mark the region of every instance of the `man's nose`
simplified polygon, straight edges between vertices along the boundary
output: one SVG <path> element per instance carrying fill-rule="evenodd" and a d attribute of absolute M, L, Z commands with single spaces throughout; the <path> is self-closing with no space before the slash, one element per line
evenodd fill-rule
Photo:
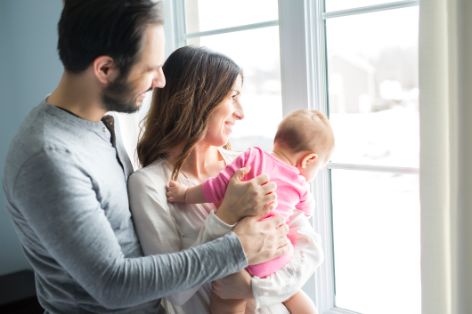
<path fill-rule="evenodd" d="M 161 67 L 157 72 L 155 77 L 153 80 L 152 88 L 162 88 L 165 86 L 166 82 L 165 76 L 163 71 Z"/>

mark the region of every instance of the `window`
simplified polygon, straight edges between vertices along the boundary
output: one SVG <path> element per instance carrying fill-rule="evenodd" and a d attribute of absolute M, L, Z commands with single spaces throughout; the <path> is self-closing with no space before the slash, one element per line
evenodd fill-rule
<path fill-rule="evenodd" d="M 318 2 L 312 9 L 316 32 L 314 38 L 318 49 L 313 53 L 320 64 L 319 78 L 320 102 L 324 102 L 334 128 L 336 139 L 336 150 L 329 167 L 329 174 L 318 185 L 325 185 L 325 192 L 318 187 L 320 198 L 329 197 L 324 203 L 330 210 L 319 215 L 323 225 L 325 245 L 329 243 L 328 257 L 317 283 L 320 308 L 328 313 L 400 313 L 419 314 L 421 310 L 420 284 L 419 195 L 418 171 L 419 163 L 419 135 L 417 62 L 418 10 L 417 1 L 392 2 L 377 0 L 338 1 L 328 0 Z"/>
<path fill-rule="evenodd" d="M 243 150 L 251 146 L 256 145 L 266 149 L 271 149 L 273 136 L 282 117 L 282 106 L 280 72 L 280 66 L 278 14 L 278 5 L 277 0 L 264 0 L 258 1 L 244 0 L 236 2 L 227 0 L 182 0 L 174 2 L 175 12 L 181 12 L 176 17 L 177 28 L 181 30 L 178 35 L 179 39 L 177 46 L 187 45 L 204 46 L 214 51 L 222 53 L 233 59 L 243 69 L 244 79 L 242 98 L 242 102 L 245 113 L 245 119 L 236 124 L 230 141 L 234 150 Z"/>
<path fill-rule="evenodd" d="M 418 1 L 354 0 L 316 0 L 310 1 L 276 0 L 240 1 L 218 0 L 178 0 L 172 2 L 175 47 L 190 44 L 206 47 L 226 54 L 242 66 L 245 76 L 243 103 L 246 117 L 235 129 L 232 140 L 233 147 L 240 150 L 254 144 L 270 150 L 277 124 L 284 114 L 299 108 L 315 108 L 327 113 L 333 125 L 336 138 L 336 149 L 328 168 L 320 174 L 312 188 L 315 193 L 317 207 L 313 224 L 322 237 L 326 255 L 325 263 L 304 288 L 315 301 L 321 313 L 404 314 L 420 314 L 420 253 L 418 161 L 419 149 L 417 58 Z"/>

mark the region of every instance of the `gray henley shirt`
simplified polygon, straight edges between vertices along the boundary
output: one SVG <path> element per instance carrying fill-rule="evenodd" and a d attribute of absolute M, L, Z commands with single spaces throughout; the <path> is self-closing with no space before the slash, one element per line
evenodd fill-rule
<path fill-rule="evenodd" d="M 26 256 L 35 273 L 38 300 L 47 313 L 156 313 L 159 305 L 158 299 L 177 290 L 184 290 L 235 272 L 248 265 L 239 240 L 233 232 L 218 239 L 178 253 L 142 257 L 142 253 L 134 227 L 129 207 L 126 182 L 132 168 L 119 136 L 114 141 L 113 120 L 94 122 L 81 119 L 44 101 L 29 114 L 11 143 L 5 166 L 3 186 L 6 198 L 6 208 L 11 216 Z"/>

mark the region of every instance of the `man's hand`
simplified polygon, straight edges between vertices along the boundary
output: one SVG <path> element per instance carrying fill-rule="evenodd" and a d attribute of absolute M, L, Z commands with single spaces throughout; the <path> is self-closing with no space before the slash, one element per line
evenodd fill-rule
<path fill-rule="evenodd" d="M 240 240 L 249 265 L 256 264 L 267 261 L 284 254 L 287 253 L 290 248 L 287 236 L 289 229 L 280 216 L 273 216 L 263 220 L 257 220 L 260 218 L 254 217 L 248 217 L 241 220 L 233 230 L 238 236 Z"/>
<path fill-rule="evenodd" d="M 235 172 L 229 183 L 223 200 L 218 210 L 217 215 L 224 221 L 229 224 L 235 223 L 244 217 L 251 216 L 264 217 L 276 204 L 276 184 L 270 181 L 266 175 L 261 175 L 248 181 L 242 181 L 245 175 L 249 171 L 249 167 L 244 167 Z"/>

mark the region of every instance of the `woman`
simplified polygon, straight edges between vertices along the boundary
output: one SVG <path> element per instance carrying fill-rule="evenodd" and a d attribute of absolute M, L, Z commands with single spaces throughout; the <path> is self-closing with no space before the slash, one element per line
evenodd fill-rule
<path fill-rule="evenodd" d="M 130 200 L 135 223 L 145 254 L 164 253 L 178 251 L 219 236 L 228 231 L 235 221 L 216 210 L 212 204 L 181 205 L 167 203 L 165 186 L 172 179 L 191 186 L 217 174 L 226 164 L 236 157 L 236 153 L 221 148 L 228 144 L 228 138 L 236 121 L 245 118 L 239 99 L 243 80 L 240 68 L 229 58 L 202 48 L 183 47 L 171 54 L 163 66 L 167 82 L 165 87 L 155 91 L 151 109 L 146 120 L 145 131 L 138 145 L 138 156 L 143 167 L 132 175 L 129 180 Z M 287 313 L 281 303 L 302 287 L 322 260 L 322 254 L 313 231 L 305 217 L 301 216 L 293 219 L 291 224 L 299 231 L 294 257 L 291 262 L 272 276 L 263 279 L 250 277 L 244 271 L 216 283 L 214 290 L 222 297 L 232 299 L 253 298 L 260 313 Z M 176 292 L 163 301 L 168 313 L 209 313 L 211 287 L 209 283 L 190 291 Z"/>

